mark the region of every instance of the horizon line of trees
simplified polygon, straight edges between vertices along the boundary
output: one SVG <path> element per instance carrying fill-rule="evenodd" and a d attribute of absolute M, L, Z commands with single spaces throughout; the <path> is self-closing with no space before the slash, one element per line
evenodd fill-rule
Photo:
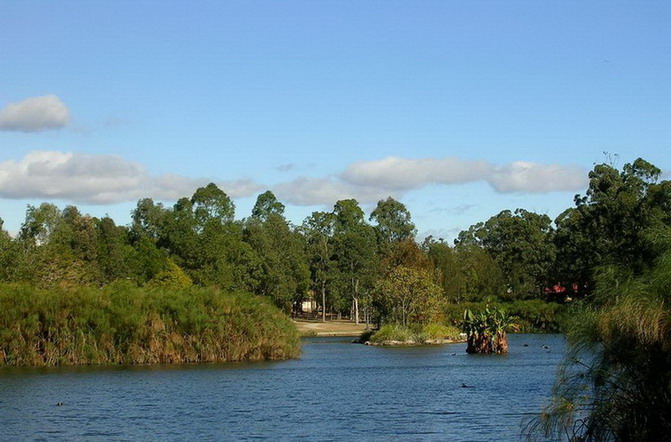
<path fill-rule="evenodd" d="M 181 287 L 193 284 L 265 295 L 286 312 L 298 307 L 304 299 L 314 297 L 324 315 L 328 312 L 351 315 L 355 321 L 424 322 L 438 318 L 445 303 L 538 299 L 561 302 L 568 296 L 589 296 L 600 268 L 616 264 L 635 276 L 649 268 L 660 253 L 653 240 L 660 228 L 671 226 L 671 181 L 660 180 L 661 170 L 640 158 L 618 170 L 611 164 L 598 164 L 589 174 L 589 185 L 585 195 L 575 195 L 574 204 L 555 219 L 523 209 L 506 210 L 461 232 L 453 245 L 428 237 L 420 245 L 415 241 L 416 229 L 406 205 L 390 197 L 380 201 L 367 219 L 356 199 L 337 200 L 332 211 L 315 211 L 296 227 L 284 217 L 284 206 L 269 190 L 259 195 L 250 216 L 236 221 L 234 202 L 213 183 L 199 189 L 189 198 L 183 197 L 170 208 L 149 198 L 138 200 L 130 225 L 119 226 L 109 217 L 97 218 L 81 214 L 74 205 L 61 209 L 50 203 L 27 207 L 26 218 L 15 239 L 0 227 L 0 281 L 29 283 L 40 287 L 89 285 L 103 286 L 119 280 L 129 280 L 138 285 Z"/>

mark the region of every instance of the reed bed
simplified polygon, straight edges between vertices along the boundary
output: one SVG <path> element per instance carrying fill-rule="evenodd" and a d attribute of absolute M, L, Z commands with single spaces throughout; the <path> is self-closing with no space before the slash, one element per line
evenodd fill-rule
<path fill-rule="evenodd" d="M 182 289 L 139 288 L 128 284 L 119 283 L 100 289 L 91 287 L 43 289 L 22 285 L 0 285 L 0 365 L 17 366 L 194 363 L 294 358 L 300 354 L 300 340 L 298 332 L 290 320 L 266 299 L 244 293 L 226 293 L 214 288 L 193 287 Z"/>

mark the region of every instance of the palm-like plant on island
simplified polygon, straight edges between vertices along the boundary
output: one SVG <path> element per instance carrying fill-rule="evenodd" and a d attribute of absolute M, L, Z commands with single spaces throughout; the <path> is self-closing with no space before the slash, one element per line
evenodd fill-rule
<path fill-rule="evenodd" d="M 484 311 L 474 312 L 468 309 L 464 311 L 463 331 L 467 336 L 467 353 L 492 354 L 490 353 L 503 354 L 508 353 L 508 342 L 506 329 L 512 324 L 512 317 L 503 310 L 495 307 L 490 309 L 488 306 Z"/>

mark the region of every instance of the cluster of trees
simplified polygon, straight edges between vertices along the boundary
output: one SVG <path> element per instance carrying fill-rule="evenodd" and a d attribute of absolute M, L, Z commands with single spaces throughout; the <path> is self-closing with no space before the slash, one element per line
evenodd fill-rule
<path fill-rule="evenodd" d="M 299 226 L 291 225 L 284 216 L 284 207 L 269 190 L 259 196 L 250 216 L 241 220 L 235 220 L 235 206 L 229 197 L 213 183 L 197 190 L 191 198 L 181 198 L 171 208 L 147 198 L 138 201 L 129 226 L 119 226 L 109 217 L 97 218 L 81 214 L 75 206 L 69 206 L 62 210 L 50 203 L 28 207 L 26 218 L 16 239 L 3 230 L 0 236 L 0 281 L 21 282 L 40 287 L 61 286 L 104 286 L 119 280 L 129 280 L 140 286 L 179 288 L 193 285 L 218 287 L 226 291 L 244 291 L 266 296 L 287 312 L 307 297 L 317 296 L 326 311 L 358 315 L 361 310 L 370 318 L 373 288 L 378 280 L 382 255 L 391 257 L 392 244 L 405 242 L 415 255 L 422 255 L 413 239 L 415 231 L 409 213 L 402 204 L 392 199 L 380 202 L 370 218 L 377 222 L 374 226 L 366 222 L 364 213 L 355 200 L 337 201 L 332 212 L 315 212 Z"/>
<path fill-rule="evenodd" d="M 15 239 L 3 231 L 0 235 L 0 281 L 23 281 L 41 287 L 52 285 L 105 285 L 118 280 L 129 280 L 138 285 L 181 287 L 190 285 L 215 286 L 228 291 L 241 290 L 266 296 L 287 312 L 306 298 L 314 297 L 323 311 L 351 315 L 354 319 L 401 323 L 423 322 L 439 319 L 446 303 L 546 300 L 585 296 L 593 292 L 595 277 L 605 265 L 619 265 L 636 276 L 650 266 L 659 252 L 650 238 L 659 226 L 671 226 L 671 182 L 659 180 L 661 170 L 640 158 L 620 171 L 610 164 L 598 164 L 591 173 L 586 195 L 576 195 L 574 204 L 553 221 L 547 216 L 522 209 L 502 212 L 460 233 L 454 245 L 429 237 L 421 244 L 415 243 L 416 230 L 406 206 L 391 198 L 380 201 L 367 219 L 356 199 L 338 200 L 331 211 L 312 212 L 298 227 L 284 217 L 284 206 L 269 190 L 259 196 L 250 216 L 236 221 L 234 203 L 214 183 L 198 189 L 190 198 L 180 198 L 171 208 L 147 198 L 138 201 L 129 226 L 117 226 L 110 217 L 96 218 L 82 214 L 71 205 L 62 210 L 49 203 L 27 209 L 26 219 Z"/>
<path fill-rule="evenodd" d="M 671 182 L 660 178 L 661 170 L 641 158 L 618 171 L 612 164 L 598 164 L 589 174 L 589 184 L 586 195 L 575 195 L 575 205 L 561 213 L 553 222 L 548 216 L 518 209 L 513 212 L 506 210 L 460 233 L 453 247 L 429 241 L 427 246 L 429 255 L 439 268 L 453 268 L 452 273 L 445 273 L 443 284 L 446 293 L 451 293 L 455 301 L 478 301 L 474 297 L 490 296 L 508 300 L 539 298 L 555 295 L 560 299 L 567 297 L 584 297 L 593 293 L 598 273 L 606 266 L 616 265 L 635 275 L 640 274 L 653 264 L 660 251 L 655 238 L 661 228 L 671 225 Z"/>

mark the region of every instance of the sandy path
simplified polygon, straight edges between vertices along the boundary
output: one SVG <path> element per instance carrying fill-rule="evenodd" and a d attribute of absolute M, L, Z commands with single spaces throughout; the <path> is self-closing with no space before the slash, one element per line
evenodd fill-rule
<path fill-rule="evenodd" d="M 328 321 L 324 323 L 319 320 L 293 320 L 301 334 L 305 335 L 328 336 L 359 336 L 365 329 L 365 324 L 357 325 L 350 321 L 346 320 L 336 320 Z"/>

